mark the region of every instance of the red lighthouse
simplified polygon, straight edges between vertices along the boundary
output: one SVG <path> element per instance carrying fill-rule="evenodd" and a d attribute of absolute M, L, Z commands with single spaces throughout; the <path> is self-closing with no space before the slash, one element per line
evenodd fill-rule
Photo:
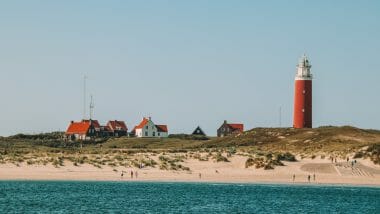
<path fill-rule="evenodd" d="M 297 68 L 297 73 L 295 79 L 295 86 L 294 105 L 294 109 L 293 128 L 312 128 L 312 79 L 313 77 L 311 73 L 311 64 L 305 54 L 299 61 Z"/>

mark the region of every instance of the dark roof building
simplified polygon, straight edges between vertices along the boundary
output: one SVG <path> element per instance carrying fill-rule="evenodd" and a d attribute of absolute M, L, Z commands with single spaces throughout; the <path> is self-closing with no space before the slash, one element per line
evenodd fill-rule
<path fill-rule="evenodd" d="M 230 124 L 225 120 L 224 122 L 217 131 L 217 135 L 218 137 L 222 137 L 227 136 L 233 134 L 238 134 L 244 132 L 244 125 L 242 124 Z"/>
<path fill-rule="evenodd" d="M 192 135 L 197 135 L 206 136 L 205 132 L 199 127 L 201 126 L 199 126 L 193 131 Z"/>
<path fill-rule="evenodd" d="M 111 135 L 116 137 L 127 136 L 128 132 L 128 129 L 124 121 L 112 120 L 114 121 L 109 121 L 106 126 L 109 128 Z"/>

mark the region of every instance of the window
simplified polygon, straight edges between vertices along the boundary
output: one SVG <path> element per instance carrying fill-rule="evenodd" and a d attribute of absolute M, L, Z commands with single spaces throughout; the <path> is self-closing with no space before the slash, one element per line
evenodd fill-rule
<path fill-rule="evenodd" d="M 148 136 L 148 132 L 146 130 L 145 135 L 146 136 Z"/>
<path fill-rule="evenodd" d="M 160 136 L 160 133 L 158 131 L 158 136 Z"/>
<path fill-rule="evenodd" d="M 153 136 L 155 136 L 155 132 L 153 132 Z"/>

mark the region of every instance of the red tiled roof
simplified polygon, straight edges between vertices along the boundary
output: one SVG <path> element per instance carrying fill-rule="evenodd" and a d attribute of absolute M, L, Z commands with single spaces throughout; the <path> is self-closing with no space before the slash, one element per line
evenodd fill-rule
<path fill-rule="evenodd" d="M 90 123 L 90 122 L 83 121 L 81 122 L 72 122 L 69 126 L 66 132 L 66 134 L 86 134 L 91 126 Z"/>
<path fill-rule="evenodd" d="M 232 129 L 237 130 L 243 132 L 244 130 L 244 125 L 242 124 L 226 124 Z"/>
<path fill-rule="evenodd" d="M 115 120 L 113 121 L 109 121 L 107 124 L 108 128 L 109 127 L 113 130 L 120 130 L 127 131 L 128 129 L 124 121 L 119 121 Z"/>
<path fill-rule="evenodd" d="M 133 132 L 137 129 L 142 129 L 149 121 L 149 119 L 145 118 L 143 118 L 143 119 L 140 123 L 139 125 L 135 126 L 132 132 Z"/>
<path fill-rule="evenodd" d="M 156 125 L 156 129 L 157 128 L 159 132 L 168 132 L 168 130 L 167 125 Z"/>

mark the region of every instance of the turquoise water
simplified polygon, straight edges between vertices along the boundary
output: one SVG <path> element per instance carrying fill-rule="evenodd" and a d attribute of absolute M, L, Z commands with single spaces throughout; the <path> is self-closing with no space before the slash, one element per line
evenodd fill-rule
<path fill-rule="evenodd" d="M 139 183 L 125 182 L 64 182 L 42 181 L 38 182 L 30 181 L 1 181 L 0 186 L 0 213 L 7 213 L 380 213 L 380 188 L 340 186 L 315 186 L 248 184 L 222 184 L 200 183 L 153 183 L 143 182 Z"/>

